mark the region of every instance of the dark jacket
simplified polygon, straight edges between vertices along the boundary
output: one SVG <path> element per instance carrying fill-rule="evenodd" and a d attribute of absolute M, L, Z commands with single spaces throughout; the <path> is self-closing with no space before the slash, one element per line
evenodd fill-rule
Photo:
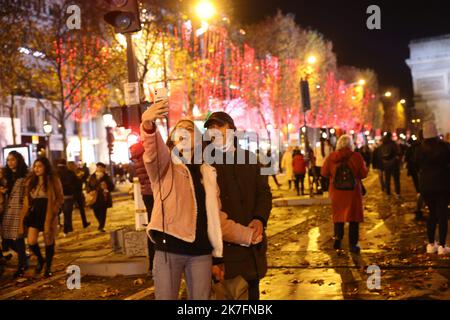
<path fill-rule="evenodd" d="M 434 194 L 439 193 L 450 194 L 450 144 L 440 140 L 439 138 L 434 138 L 432 139 L 426 139 L 417 149 L 415 154 L 416 164 L 419 171 L 419 187 L 422 194 Z"/>
<path fill-rule="evenodd" d="M 381 146 L 377 146 L 374 150 L 372 154 L 372 165 L 373 169 L 382 170 L 382 165 L 380 152 L 381 150 Z"/>
<path fill-rule="evenodd" d="M 88 192 L 96 190 L 97 192 L 97 197 L 96 201 L 92 207 L 95 208 L 107 208 L 112 207 L 112 197 L 111 193 L 114 189 L 114 185 L 109 175 L 105 174 L 102 178 L 98 179 L 97 178 L 95 173 L 90 176 L 90 177 L 87 183 L 87 190 Z M 109 192 L 107 193 L 104 192 L 101 187 L 101 182 L 105 182 L 107 186 Z"/>
<path fill-rule="evenodd" d="M 141 191 L 142 195 L 153 195 L 150 179 L 147 173 L 145 165 L 143 159 L 143 155 L 145 150 L 142 143 L 138 143 L 130 147 L 131 159 L 134 163 L 134 174 L 138 177 L 141 187 Z"/>
<path fill-rule="evenodd" d="M 382 144 L 380 148 L 380 156 L 382 167 L 384 170 L 389 169 L 395 168 L 395 167 L 400 165 L 401 153 L 399 148 L 395 142 L 390 139 L 384 139 Z"/>
<path fill-rule="evenodd" d="M 58 177 L 59 177 L 62 184 L 64 197 L 65 196 L 72 196 L 76 193 L 77 187 L 79 184 L 79 180 L 75 173 L 73 171 L 69 170 L 67 166 L 58 165 L 57 170 Z"/>
<path fill-rule="evenodd" d="M 261 165 L 256 162 L 256 155 L 247 151 L 241 150 L 239 152 L 245 152 L 246 164 L 237 164 L 236 158 L 233 164 L 214 164 L 217 171 L 217 180 L 220 190 L 220 198 L 222 205 L 222 210 L 228 214 L 228 218 L 247 227 L 251 221 L 255 219 L 261 220 L 266 227 L 269 218 L 272 206 L 272 196 L 270 188 L 268 184 L 268 177 L 261 174 Z M 265 233 L 264 234 L 262 243 L 248 247 L 228 243 L 224 243 L 224 259 L 226 272 L 225 276 L 228 280 L 239 275 L 243 276 L 247 280 L 263 279 L 267 271 L 267 239 Z"/>

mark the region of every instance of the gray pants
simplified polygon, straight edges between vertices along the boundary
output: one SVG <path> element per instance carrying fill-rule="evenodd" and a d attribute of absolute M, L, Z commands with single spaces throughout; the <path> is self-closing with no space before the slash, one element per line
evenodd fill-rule
<path fill-rule="evenodd" d="M 188 300 L 209 300 L 210 298 L 212 275 L 212 255 L 194 256 L 167 253 L 161 251 L 156 251 L 154 259 L 153 276 L 155 288 L 155 300 L 177 300 L 179 296 L 179 292 L 182 275 L 184 271 L 186 281 L 188 296 Z"/>

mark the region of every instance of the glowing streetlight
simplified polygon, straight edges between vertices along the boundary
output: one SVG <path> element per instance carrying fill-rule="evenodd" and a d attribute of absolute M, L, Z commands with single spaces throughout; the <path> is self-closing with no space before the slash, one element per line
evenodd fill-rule
<path fill-rule="evenodd" d="M 406 104 L 406 100 L 405 99 L 401 99 L 400 102 L 402 104 Z"/>
<path fill-rule="evenodd" d="M 329 138 L 328 137 L 327 133 L 325 132 L 322 133 L 322 138 L 325 139 Z"/>
<path fill-rule="evenodd" d="M 358 81 L 358 83 L 361 87 L 362 86 L 366 85 L 366 81 L 363 79 L 362 79 Z"/>
<path fill-rule="evenodd" d="M 312 65 L 316 63 L 317 62 L 317 58 L 313 55 L 312 55 L 310 56 L 309 56 L 307 60 L 308 64 Z"/>
<path fill-rule="evenodd" d="M 330 130 L 330 134 L 332 134 L 332 135 L 336 133 L 334 132 L 336 132 L 334 128 L 331 128 Z"/>
<path fill-rule="evenodd" d="M 353 135 L 355 134 L 355 131 L 354 130 L 350 130 L 350 134 Z"/>
<path fill-rule="evenodd" d="M 216 13 L 216 10 L 214 6 L 210 1 L 205 0 L 200 2 L 199 2 L 196 7 L 196 13 L 199 18 L 204 21 L 210 20 Z"/>
<path fill-rule="evenodd" d="M 389 98 L 390 96 L 391 98 L 392 94 L 390 91 L 388 91 L 384 94 L 385 96 L 385 97 Z"/>

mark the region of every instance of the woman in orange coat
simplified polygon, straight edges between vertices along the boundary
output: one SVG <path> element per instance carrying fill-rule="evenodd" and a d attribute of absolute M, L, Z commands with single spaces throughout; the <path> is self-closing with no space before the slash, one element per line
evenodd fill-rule
<path fill-rule="evenodd" d="M 341 243 L 344 233 L 344 224 L 349 222 L 349 237 L 350 251 L 354 253 L 360 253 L 360 248 L 358 247 L 359 233 L 359 223 L 363 222 L 363 199 L 361 179 L 366 178 L 368 173 L 365 163 L 361 155 L 353 151 L 353 139 L 348 135 L 342 135 L 338 141 L 336 151 L 332 153 L 326 159 L 321 171 L 321 175 L 331 179 L 329 192 L 332 203 L 332 209 L 335 234 L 335 239 L 334 248 L 338 250 L 341 249 Z M 350 178 L 349 180 L 354 182 L 353 188 L 345 188 L 348 190 L 343 190 L 338 181 L 341 178 L 336 176 L 338 169 L 342 172 L 342 164 L 346 164 L 346 167 L 351 170 Z"/>

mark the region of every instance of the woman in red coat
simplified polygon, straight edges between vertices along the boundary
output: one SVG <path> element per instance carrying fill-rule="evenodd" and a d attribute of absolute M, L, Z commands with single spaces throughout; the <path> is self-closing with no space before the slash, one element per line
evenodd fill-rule
<path fill-rule="evenodd" d="M 332 203 L 332 209 L 335 234 L 335 239 L 334 248 L 338 250 L 341 249 L 341 243 L 344 233 L 344 223 L 350 223 L 349 232 L 349 237 L 350 251 L 354 253 L 360 253 L 360 248 L 358 247 L 359 233 L 359 223 L 363 222 L 363 214 L 362 187 L 361 180 L 367 177 L 368 172 L 364 161 L 361 155 L 353 151 L 353 139 L 348 135 L 342 135 L 338 141 L 336 151 L 330 154 L 325 161 L 321 171 L 321 175 L 330 178 L 330 196 Z M 352 174 L 354 179 L 354 186 L 352 190 L 344 190 L 335 183 L 336 172 L 339 166 L 342 170 L 342 163 L 346 163 Z"/>

